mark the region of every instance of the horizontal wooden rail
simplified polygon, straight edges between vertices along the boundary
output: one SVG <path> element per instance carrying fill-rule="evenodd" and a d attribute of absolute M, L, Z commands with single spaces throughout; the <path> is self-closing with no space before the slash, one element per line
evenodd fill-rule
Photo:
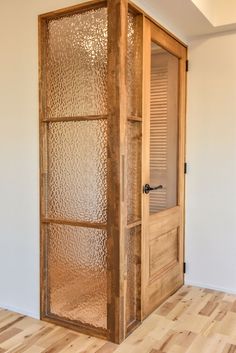
<path fill-rule="evenodd" d="M 57 224 L 73 226 L 80 227 L 90 228 L 101 229 L 106 229 L 107 227 L 107 225 L 103 223 L 87 222 L 71 220 L 61 219 L 48 218 L 44 218 L 40 220 L 42 221 L 40 222 L 47 224 L 54 223 L 52 224 Z"/>
<path fill-rule="evenodd" d="M 67 117 L 63 117 L 47 118 L 42 120 L 42 122 L 46 123 L 51 122 L 59 122 L 76 121 L 84 121 L 99 120 L 103 119 L 104 120 L 108 118 L 108 116 L 106 115 L 90 115 L 86 116 L 81 116 Z"/>
<path fill-rule="evenodd" d="M 142 117 L 138 116 L 128 116 L 128 121 L 131 121 L 142 122 Z"/>
<path fill-rule="evenodd" d="M 135 221 L 128 223 L 127 228 L 127 229 L 131 229 L 137 226 L 141 225 L 141 220 L 137 220 Z"/>
<path fill-rule="evenodd" d="M 67 117 L 63 117 L 47 118 L 42 120 L 42 122 L 46 123 L 53 122 L 58 122 L 77 121 L 85 121 L 98 120 L 102 119 L 104 120 L 108 118 L 108 115 L 90 115 L 88 116 L 81 116 Z M 142 117 L 136 116 L 128 116 L 128 121 L 142 122 Z"/>

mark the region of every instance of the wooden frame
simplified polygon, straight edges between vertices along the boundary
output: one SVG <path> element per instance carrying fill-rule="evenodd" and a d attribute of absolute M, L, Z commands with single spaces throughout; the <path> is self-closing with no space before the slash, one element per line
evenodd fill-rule
<path fill-rule="evenodd" d="M 127 27 L 126 22 L 129 3 L 125 0 L 109 0 L 107 1 L 92 1 L 39 16 L 39 89 L 40 111 L 40 203 L 41 235 L 40 245 L 41 273 L 41 318 L 47 321 L 60 324 L 69 328 L 76 329 L 82 332 L 111 340 L 118 343 L 125 339 L 125 330 L 120 323 L 124 318 L 124 267 L 124 239 L 126 220 L 125 214 L 122 210 L 126 209 L 125 202 L 126 187 L 124 178 L 126 165 L 125 155 L 126 137 L 126 123 L 127 119 L 126 102 L 127 97 L 126 86 L 126 65 Z M 94 8 L 107 6 L 109 15 L 108 20 L 108 86 L 109 98 L 108 115 L 104 116 L 68 117 L 52 119 L 46 118 L 45 76 L 46 68 L 46 56 L 45 49 L 47 20 L 82 12 Z M 103 224 L 71 221 L 60 219 L 52 219 L 45 217 L 45 180 L 47 176 L 47 130 L 46 125 L 51 122 L 97 120 L 105 118 L 108 122 L 109 139 L 108 144 L 108 225 Z M 46 286 L 45 243 L 45 225 L 50 223 L 89 227 L 101 229 L 107 229 L 108 235 L 108 325 L 107 331 L 78 323 L 74 324 L 59 318 L 47 315 L 46 298 Z M 139 120 L 139 118 L 130 116 L 128 120 Z"/>
<path fill-rule="evenodd" d="M 109 113 L 108 124 L 108 134 L 109 138 L 108 147 L 108 217 L 109 251 L 108 264 L 111 275 L 111 296 L 109 305 L 108 322 L 111 329 L 110 336 L 111 340 L 118 343 L 125 339 L 123 320 L 124 322 L 124 240 L 125 236 L 124 232 L 127 218 L 126 207 L 126 190 L 127 186 L 125 182 L 126 164 L 126 142 L 127 134 L 126 130 L 127 110 L 127 83 L 126 73 L 127 29 L 127 22 L 128 4 L 126 0 L 108 0 L 108 35 L 109 39 L 108 54 L 108 100 L 109 104 L 108 109 Z"/>
<path fill-rule="evenodd" d="M 139 324 L 142 318 L 141 311 L 141 302 L 137 315 L 137 319 L 130 327 L 126 327 L 125 319 L 126 315 L 127 268 L 126 232 L 142 224 L 141 219 L 128 224 L 127 215 L 127 121 L 141 123 L 145 114 L 144 100 L 145 88 L 140 80 L 139 97 L 138 101 L 142 114 L 128 116 L 127 105 L 127 38 L 128 8 L 139 16 L 139 24 L 143 40 L 145 36 L 145 30 L 144 21 L 148 16 L 137 6 L 126 0 L 94 0 L 74 6 L 44 14 L 39 17 L 39 109 L 40 121 L 39 125 L 40 137 L 40 261 L 41 274 L 40 278 L 41 296 L 40 313 L 43 320 L 52 322 L 87 334 L 91 334 L 118 343 L 122 342 Z M 87 10 L 107 6 L 108 13 L 108 115 L 100 115 L 69 117 L 58 117 L 54 119 L 46 118 L 46 78 L 46 52 L 45 45 L 47 37 L 47 24 L 48 20 L 83 12 Z M 81 222 L 59 219 L 46 218 L 46 202 L 45 185 L 47 177 L 47 125 L 50 122 L 97 120 L 104 119 L 108 121 L 108 194 L 108 217 L 107 224 Z M 99 329 L 78 322 L 74 324 L 70 322 L 51 315 L 47 316 L 46 297 L 46 265 L 45 252 L 46 248 L 45 233 L 45 226 L 50 223 L 80 226 L 107 230 L 108 236 L 107 244 L 108 248 L 108 300 L 107 307 L 108 311 L 107 330 Z M 167 48 L 171 41 L 176 42 L 176 38 L 172 35 L 172 41 L 169 33 L 153 21 L 153 25 Z M 184 130 L 185 124 L 184 118 L 185 112 L 185 96 L 181 96 L 181 129 L 181 140 L 185 141 L 185 134 Z M 145 62 L 145 43 L 140 43 L 144 54 L 143 58 Z M 145 64 L 141 69 L 143 78 L 145 74 Z M 185 150 L 184 143 L 181 143 L 181 153 Z M 181 73 L 185 64 L 184 59 L 181 63 Z M 179 201 L 184 205 L 184 197 Z M 180 188 L 184 189 L 184 184 L 181 184 Z M 138 259 L 139 267 L 142 259 Z M 182 89 L 185 93 L 185 85 Z"/>

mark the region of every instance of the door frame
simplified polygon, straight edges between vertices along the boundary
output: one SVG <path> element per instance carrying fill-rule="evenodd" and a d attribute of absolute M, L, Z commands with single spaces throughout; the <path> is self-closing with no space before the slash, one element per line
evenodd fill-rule
<path fill-rule="evenodd" d="M 181 218 L 179 230 L 180 234 L 179 243 L 179 260 L 181 268 L 181 287 L 184 283 L 184 251 L 185 243 L 184 239 L 185 223 L 185 181 L 186 125 L 186 73 L 187 51 L 187 47 L 184 45 L 160 26 L 146 17 L 144 19 L 143 42 L 143 116 L 142 167 L 142 186 L 149 182 L 149 162 L 146 157 L 149 153 L 150 144 L 145 141 L 145 136 L 149 135 L 150 131 L 150 88 L 151 50 L 151 42 L 152 40 L 170 53 L 179 58 L 179 81 L 178 134 L 178 140 L 179 144 L 178 151 L 178 204 L 174 209 L 180 208 L 180 216 Z M 148 239 L 146 238 L 147 226 L 145 223 L 149 218 L 148 198 L 142 194 L 142 252 L 141 289 L 141 316 L 143 320 L 148 314 L 145 305 L 145 292 L 147 272 L 147 250 L 148 248 L 147 243 Z M 171 293 L 164 298 L 162 298 L 162 302 L 179 288 L 174 289 Z"/>

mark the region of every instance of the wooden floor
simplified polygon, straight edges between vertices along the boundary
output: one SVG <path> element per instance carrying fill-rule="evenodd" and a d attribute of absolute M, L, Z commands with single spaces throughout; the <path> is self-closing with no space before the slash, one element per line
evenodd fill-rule
<path fill-rule="evenodd" d="M 98 339 L 73 332 L 69 330 L 39 321 L 0 309 L 0 353 L 90 353 L 205 353 L 236 353 L 236 296 L 209 290 L 189 287 L 183 287 L 157 310 L 124 342 L 119 346 Z"/>

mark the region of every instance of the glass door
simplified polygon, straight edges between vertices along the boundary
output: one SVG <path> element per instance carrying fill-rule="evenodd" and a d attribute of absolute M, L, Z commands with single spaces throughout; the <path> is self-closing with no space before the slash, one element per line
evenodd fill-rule
<path fill-rule="evenodd" d="M 184 125 L 185 113 L 184 108 L 186 48 L 165 32 L 148 20 L 145 20 L 145 50 L 146 56 L 144 62 L 144 80 L 145 92 L 144 101 L 143 152 L 143 245 L 144 243 L 142 278 L 143 313 L 144 317 L 154 310 L 158 305 L 183 284 L 183 254 L 184 190 Z"/>

